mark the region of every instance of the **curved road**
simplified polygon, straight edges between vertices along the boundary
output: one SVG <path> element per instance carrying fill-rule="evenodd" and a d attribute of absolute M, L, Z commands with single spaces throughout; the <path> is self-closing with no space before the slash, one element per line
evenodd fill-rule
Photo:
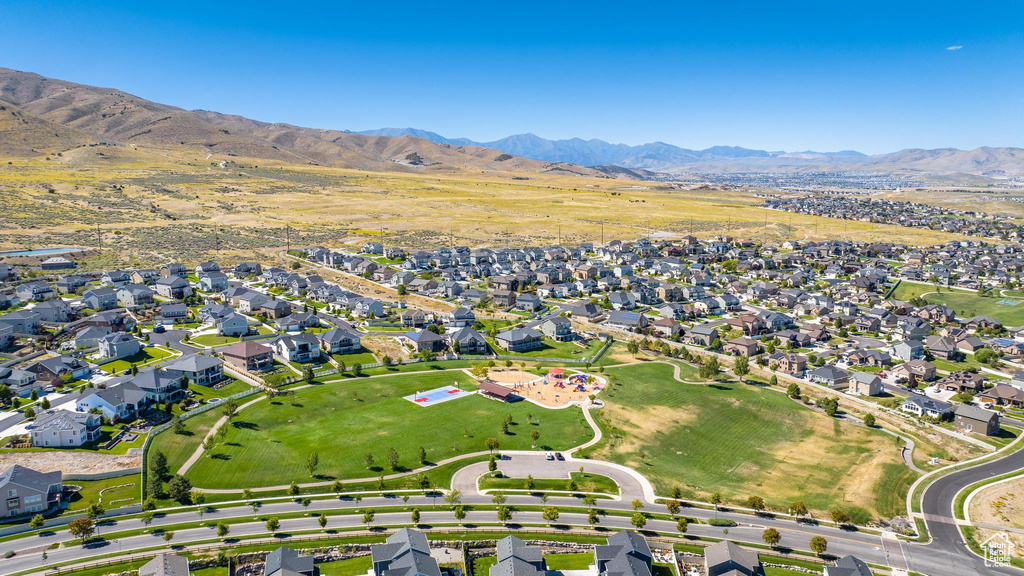
<path fill-rule="evenodd" d="M 946 475 L 933 482 L 923 494 L 922 511 L 932 540 L 929 544 L 910 545 L 906 550 L 912 569 L 930 574 L 940 572 L 955 574 L 1003 574 L 1019 576 L 1023 572 L 1013 568 L 999 568 L 986 566 L 983 559 L 972 553 L 964 543 L 953 513 L 953 504 L 957 494 L 973 483 L 1012 472 L 1024 470 L 1024 449 L 1003 458 Z M 925 566 L 933 567 L 930 572 Z"/>

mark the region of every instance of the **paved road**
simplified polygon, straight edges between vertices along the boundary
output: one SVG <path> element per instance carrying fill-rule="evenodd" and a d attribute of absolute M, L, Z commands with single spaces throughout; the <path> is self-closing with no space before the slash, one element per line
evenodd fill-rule
<path fill-rule="evenodd" d="M 993 477 L 1024 469 L 1024 451 L 1020 451 L 1003 458 L 941 477 L 927 488 L 923 498 L 922 509 L 932 541 L 927 545 L 914 544 L 905 547 L 911 569 L 928 574 L 1022 574 L 1020 570 L 985 566 L 984 561 L 970 552 L 964 543 L 955 522 L 952 507 L 957 494 L 970 484 Z"/>

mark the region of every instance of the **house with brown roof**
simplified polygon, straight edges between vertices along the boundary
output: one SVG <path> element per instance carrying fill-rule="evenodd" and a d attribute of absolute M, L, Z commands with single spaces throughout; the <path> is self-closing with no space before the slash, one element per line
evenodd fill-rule
<path fill-rule="evenodd" d="M 242 341 L 221 350 L 224 361 L 233 366 L 246 371 L 257 371 L 267 369 L 273 365 L 273 350 L 265 345 L 252 341 Z"/>

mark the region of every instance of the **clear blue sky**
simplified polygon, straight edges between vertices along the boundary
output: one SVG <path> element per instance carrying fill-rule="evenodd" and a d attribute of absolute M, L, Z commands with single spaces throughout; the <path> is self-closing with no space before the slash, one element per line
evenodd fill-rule
<path fill-rule="evenodd" d="M 659 140 L 691 148 L 732 145 L 778 150 L 834 150 L 849 148 L 875 154 L 908 147 L 1024 146 L 1024 2 L 755 2 L 751 3 L 619 2 L 339 2 L 330 8 L 300 1 L 228 5 L 209 2 L 158 7 L 154 1 L 127 4 L 0 0 L 0 65 L 93 85 L 116 87 L 154 101 L 312 127 L 359 130 L 389 126 L 409 126 L 484 141 L 529 131 L 548 138 L 584 137 L 633 144 Z"/>

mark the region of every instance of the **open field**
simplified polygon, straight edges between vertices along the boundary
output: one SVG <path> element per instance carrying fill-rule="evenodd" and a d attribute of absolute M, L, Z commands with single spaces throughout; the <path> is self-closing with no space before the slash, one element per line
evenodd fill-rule
<path fill-rule="evenodd" d="M 75 150 L 58 159 L 20 159 L 0 164 L 0 200 L 5 206 L 5 233 L 0 248 L 66 244 L 113 249 L 119 263 L 157 262 L 159 253 L 174 253 L 189 262 L 215 254 L 222 260 L 249 258 L 255 250 L 283 247 L 288 226 L 292 245 L 356 242 L 385 228 L 390 241 L 411 248 L 448 244 L 451 234 L 455 242 L 478 246 L 533 245 L 561 239 L 565 243 L 601 240 L 620 239 L 634 238 L 649 230 L 705 236 L 721 233 L 758 240 L 790 238 L 880 240 L 930 245 L 957 237 L 951 234 L 858 222 L 845 222 L 839 235 L 833 220 L 764 210 L 751 192 L 728 190 L 686 190 L 666 184 L 547 174 L 520 175 L 497 172 L 437 174 L 379 173 L 214 156 L 208 160 L 182 150 L 105 148 L 100 156 L 92 149 Z"/>
<path fill-rule="evenodd" d="M 1019 529 L 1024 529 L 1024 475 L 1016 479 L 987 487 L 978 492 L 971 501 L 970 514 L 973 522 L 1006 526 Z"/>
<path fill-rule="evenodd" d="M 899 511 L 898 498 L 887 493 L 905 491 L 913 477 L 887 465 L 901 465 L 899 447 L 884 433 L 840 422 L 809 410 L 774 391 L 733 382 L 702 386 L 681 384 L 672 380 L 672 368 L 661 363 L 607 370 L 617 381 L 601 395 L 608 406 L 596 413 L 606 438 L 587 454 L 591 457 L 607 459 L 633 467 L 651 479 L 659 493 L 667 493 L 678 484 L 687 495 L 705 498 L 719 490 L 726 502 L 740 503 L 753 494 L 763 497 L 770 508 L 785 511 L 793 500 L 802 499 L 811 510 L 824 511 L 839 505 L 858 521 Z M 875 488 L 884 483 L 886 490 Z"/>
<path fill-rule="evenodd" d="M 917 296 L 922 296 L 929 304 L 942 304 L 955 311 L 958 317 L 967 318 L 980 315 L 989 316 L 998 320 L 1005 326 L 1014 327 L 1024 325 L 1024 299 L 1012 296 L 1001 296 L 996 290 L 983 297 L 974 292 L 944 288 L 937 292 L 935 286 L 903 282 L 894 292 L 893 297 L 905 301 Z"/>
<path fill-rule="evenodd" d="M 484 451 L 487 437 L 498 438 L 503 449 L 529 449 L 533 443 L 529 431 L 540 431 L 539 444 L 546 449 L 564 449 L 585 442 L 592 434 L 579 409 L 547 410 L 525 402 L 507 404 L 473 395 L 430 406 L 418 406 L 401 397 L 458 382 L 463 389 L 475 389 L 472 379 L 459 371 L 430 374 L 412 374 L 381 378 L 347 380 L 297 390 L 294 406 L 284 397 L 258 403 L 240 413 L 230 427 L 226 438 L 212 450 L 212 455 L 202 457 L 187 473 L 195 485 L 206 488 L 233 488 L 284 485 L 292 481 L 307 482 L 311 480 L 304 461 L 316 450 L 320 463 L 316 479 L 373 477 L 391 472 L 386 455 L 391 447 L 399 454 L 399 471 L 421 467 L 417 455 L 420 445 L 425 449 L 428 463 L 471 452 Z M 509 436 L 501 433 L 501 424 L 507 413 L 513 418 Z M 363 459 L 366 454 L 372 454 L 375 463 L 368 467 Z M 532 424 L 527 422 L 527 414 L 533 414 Z M 168 461 L 178 462 L 177 454 Z"/>

